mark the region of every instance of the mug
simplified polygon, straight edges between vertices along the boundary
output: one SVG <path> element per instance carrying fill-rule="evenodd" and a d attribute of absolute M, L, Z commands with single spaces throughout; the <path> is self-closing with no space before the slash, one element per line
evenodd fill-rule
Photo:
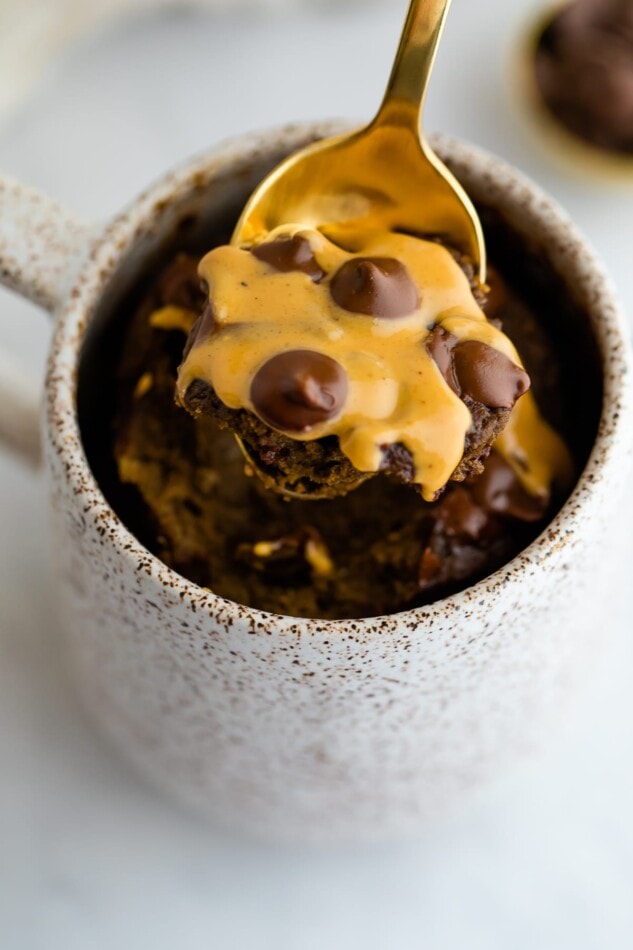
<path fill-rule="evenodd" d="M 588 316 L 602 366 L 603 404 L 592 452 L 571 496 L 540 536 L 508 564 L 470 588 L 429 605 L 387 616 L 331 621 L 278 616 L 228 601 L 178 575 L 143 547 L 108 504 L 89 466 L 77 417 L 78 380 L 82 363 L 119 298 L 182 227 L 190 232 L 233 221 L 251 190 L 285 155 L 312 140 L 341 131 L 340 124 L 310 123 L 240 137 L 170 173 L 103 229 L 84 224 L 55 203 L 13 181 L 1 180 L 0 274 L 3 281 L 55 313 L 39 434 L 34 407 L 20 390 L 18 373 L 4 380 L 0 397 L 0 430 L 7 441 L 33 462 L 41 440 L 52 518 L 62 628 L 79 695 L 100 728 L 135 767 L 165 791 L 216 822 L 270 838 L 321 841 L 404 837 L 543 741 L 603 632 L 591 612 L 603 559 L 595 556 L 627 479 L 633 432 L 631 361 L 627 330 L 613 291 L 595 255 L 555 203 L 519 173 L 483 151 L 450 138 L 435 137 L 434 146 L 475 200 L 498 209 L 518 233 L 535 240 Z"/>

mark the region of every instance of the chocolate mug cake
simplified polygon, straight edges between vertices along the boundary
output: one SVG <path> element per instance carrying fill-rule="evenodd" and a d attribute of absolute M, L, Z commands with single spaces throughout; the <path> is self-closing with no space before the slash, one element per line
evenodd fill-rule
<path fill-rule="evenodd" d="M 381 590 L 364 583 L 372 604 L 406 602 L 389 581 L 411 583 L 425 539 L 412 525 L 411 566 L 391 555 L 405 549 L 407 512 L 395 522 L 405 499 L 433 514 L 426 546 L 448 565 L 448 547 L 465 563 L 484 548 L 456 536 L 453 525 L 463 523 L 469 482 L 449 486 L 437 503 L 425 503 L 413 489 L 376 476 L 346 497 L 325 502 L 283 502 L 236 466 L 233 480 L 220 444 L 203 440 L 204 428 L 219 433 L 210 419 L 194 420 L 174 404 L 174 385 L 188 330 L 182 310 L 202 305 L 195 264 L 209 248 L 226 240 L 249 192 L 286 154 L 338 128 L 323 124 L 277 129 L 224 144 L 163 177 L 96 236 L 60 207 L 14 182 L 4 183 L 3 198 L 20 226 L 0 251 L 6 275 L 24 293 L 58 306 L 41 420 L 63 634 L 75 682 L 96 723 L 125 757 L 158 787 L 206 817 L 268 838 L 330 841 L 407 836 L 551 734 L 560 707 L 606 637 L 601 605 L 594 597 L 612 563 L 602 556 L 605 536 L 610 539 L 629 470 L 632 425 L 631 360 L 625 319 L 599 261 L 557 205 L 517 171 L 471 146 L 438 136 L 433 144 L 479 205 L 491 259 L 509 289 L 506 304 L 492 291 L 488 306 L 503 305 L 504 330 L 517 346 L 539 405 L 570 447 L 578 475 L 572 494 L 556 513 L 568 490 L 557 491 L 542 522 L 511 521 L 502 511 L 525 511 L 506 477 L 479 494 L 513 546 L 495 573 L 429 605 L 362 619 L 301 619 L 288 613 L 304 596 L 307 613 L 337 615 L 324 582 L 318 604 L 314 577 L 337 577 L 360 556 L 376 513 L 366 499 L 347 522 L 333 572 L 305 513 L 350 502 L 382 484 L 380 518 L 393 518 L 393 539 L 381 533 L 372 552 Z M 191 302 L 177 273 L 159 280 L 181 252 L 194 258 Z M 260 593 L 289 603 L 285 616 L 239 603 Z M 187 574 L 220 585 L 222 567 L 235 589 L 225 597 L 187 579 Z M 252 554 L 275 582 L 257 587 L 256 570 L 242 571 Z M 179 543 L 206 539 L 213 560 L 196 561 L 196 549 Z M 288 540 L 288 511 L 302 514 L 304 530 Z M 142 482 L 154 495 L 154 515 L 136 485 Z M 268 501 L 280 506 L 274 534 Z M 130 480 L 120 480 L 112 435 L 117 453 Z M 439 510 L 454 490 L 458 497 L 442 514 Z M 435 565 L 427 553 L 424 574 Z M 357 594 L 356 610 L 368 612 Z M 416 580 L 415 597 L 425 600 Z"/>
<path fill-rule="evenodd" d="M 506 434 L 495 441 L 488 460 L 426 499 L 398 472 L 381 471 L 344 495 L 318 500 L 282 497 L 254 474 L 233 436 L 235 412 L 197 383 L 198 369 L 188 376 L 200 339 L 208 340 L 209 304 L 204 262 L 202 290 L 198 270 L 202 246 L 191 247 L 180 232 L 155 271 L 146 276 L 119 307 L 117 339 L 108 346 L 106 389 L 116 394 L 103 421 L 111 431 L 112 453 L 100 466 L 103 482 L 114 506 L 145 544 L 184 576 L 232 601 L 291 616 L 334 618 L 382 615 L 428 603 L 477 581 L 509 560 L 539 533 L 564 500 L 587 453 L 586 428 L 579 423 L 579 408 L 586 421 L 595 415 L 595 392 L 590 385 L 579 395 L 570 380 L 580 370 L 588 381 L 595 376 L 589 347 L 578 338 L 572 355 L 561 328 L 581 321 L 555 275 L 535 248 L 519 241 L 501 217 L 482 208 L 494 265 L 485 290 L 455 264 L 474 311 L 484 306 L 478 331 L 501 336 L 500 326 L 527 369 L 504 358 L 503 367 L 513 366 L 510 386 L 525 389 L 529 373 L 533 392 L 522 394 L 513 411 L 524 408 L 517 427 L 509 410 L 503 409 Z M 455 367 L 455 344 L 443 326 L 430 329 L 423 345 L 438 386 Z M 288 437 L 264 426 L 257 414 L 248 411 L 241 438 L 256 433 L 273 452 Z M 334 435 L 297 443 L 340 458 Z M 262 257 L 248 265 L 266 278 L 271 249 L 264 247 Z M 265 386 L 255 385 L 256 400 L 271 398 Z M 310 262 L 306 280 L 312 283 L 319 267 Z M 214 239 L 222 254 L 223 234 Z M 521 444 L 521 424 L 529 436 Z M 537 404 L 547 411 L 547 421 L 540 415 Z M 299 244 L 304 263 L 309 256 Z"/>

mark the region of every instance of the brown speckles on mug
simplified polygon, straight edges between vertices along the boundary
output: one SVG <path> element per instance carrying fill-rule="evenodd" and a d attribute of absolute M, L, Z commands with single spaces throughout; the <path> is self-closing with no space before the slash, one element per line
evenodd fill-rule
<path fill-rule="evenodd" d="M 437 138 L 434 144 L 469 191 L 501 209 L 515 226 L 538 240 L 589 311 L 606 369 L 603 417 L 595 448 L 574 493 L 546 531 L 508 566 L 467 590 L 428 607 L 389 616 L 350 621 L 301 620 L 264 613 L 223 600 L 185 580 L 149 554 L 110 510 L 86 462 L 76 419 L 75 374 L 85 326 L 123 261 L 137 267 L 183 215 L 223 217 L 237 208 L 260 177 L 290 150 L 338 128 L 313 124 L 236 140 L 168 176 L 113 222 L 83 268 L 55 332 L 48 374 L 45 445 L 61 578 L 64 621 L 78 686 L 94 717 L 128 758 L 157 784 L 201 812 L 242 829 L 270 836 L 335 841 L 406 834 L 542 738 L 579 664 L 590 656 L 591 614 L 581 594 L 595 576 L 594 543 L 626 478 L 632 431 L 629 346 L 613 293 L 591 251 L 558 209 L 529 182 L 491 156 L 449 139 Z"/>

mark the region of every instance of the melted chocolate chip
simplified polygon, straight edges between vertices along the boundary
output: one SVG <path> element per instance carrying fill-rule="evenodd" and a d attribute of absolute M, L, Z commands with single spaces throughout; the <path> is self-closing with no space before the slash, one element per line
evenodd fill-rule
<path fill-rule="evenodd" d="M 470 492 L 465 488 L 459 485 L 446 495 L 436 510 L 436 522 L 446 536 L 476 541 L 484 535 L 489 526 L 489 517 L 487 511 L 473 499 Z"/>
<path fill-rule="evenodd" d="M 263 243 L 251 248 L 251 253 L 259 259 L 269 264 L 278 271 L 283 272 L 299 271 L 308 275 L 314 282 L 318 282 L 325 276 L 325 272 L 318 263 L 308 240 L 300 235 L 280 237 L 272 241 Z"/>
<path fill-rule="evenodd" d="M 492 409 L 511 409 L 518 398 L 530 388 L 530 380 L 528 374 L 499 351 L 484 343 L 473 340 L 460 341 L 457 337 L 439 326 L 435 326 L 425 341 L 425 346 L 450 388 L 461 397 L 466 396 Z"/>
<path fill-rule="evenodd" d="M 460 396 L 460 390 L 453 368 L 453 352 L 460 339 L 440 326 L 434 326 L 426 340 L 425 346 L 450 388 Z"/>
<path fill-rule="evenodd" d="M 419 305 L 419 293 L 406 267 L 398 260 L 391 258 L 368 258 L 356 257 L 344 263 L 334 275 L 330 283 L 331 295 L 336 304 L 348 311 L 383 318 L 397 318 L 413 313 Z"/>
<path fill-rule="evenodd" d="M 277 354 L 260 367 L 251 384 L 250 397 L 256 413 L 268 424 L 275 428 L 291 432 L 305 431 L 336 416 L 345 402 L 348 386 L 347 376 L 339 363 L 324 354 L 310 350 L 292 350 Z"/>
<path fill-rule="evenodd" d="M 183 362 L 194 346 L 200 345 L 206 341 L 212 334 L 216 326 L 214 310 L 210 301 L 208 301 L 205 307 L 196 320 L 188 336 L 183 352 Z"/>
<path fill-rule="evenodd" d="M 548 497 L 530 495 L 523 487 L 511 466 L 497 453 L 493 452 L 488 459 L 483 473 L 472 480 L 470 487 L 474 500 L 485 509 L 494 513 L 526 522 L 535 522 L 543 518 L 549 503 Z"/>
<path fill-rule="evenodd" d="M 518 398 L 529 389 L 530 381 L 528 374 L 499 351 L 484 343 L 474 340 L 468 340 L 458 343 L 453 352 L 453 367 L 462 395 L 466 395 L 490 408 L 497 409 L 511 409 Z"/>

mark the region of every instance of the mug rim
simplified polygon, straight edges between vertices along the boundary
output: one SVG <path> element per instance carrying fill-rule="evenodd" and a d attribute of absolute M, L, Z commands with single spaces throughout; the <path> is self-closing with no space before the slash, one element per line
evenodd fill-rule
<path fill-rule="evenodd" d="M 81 498 L 119 555 L 196 609 L 249 619 L 252 633 L 292 630 L 326 633 L 354 624 L 355 631 L 394 628 L 403 617 L 413 621 L 412 629 L 431 617 L 484 606 L 489 598 L 503 588 L 519 583 L 527 568 L 538 569 L 572 540 L 574 521 L 596 496 L 604 473 L 624 464 L 622 432 L 628 420 L 633 425 L 632 357 L 625 319 L 615 290 L 594 250 L 559 204 L 530 179 L 498 157 L 477 146 L 449 136 L 435 135 L 432 142 L 443 157 L 448 152 L 451 163 L 466 163 L 482 181 L 505 182 L 507 195 L 514 187 L 529 192 L 543 218 L 547 215 L 595 282 L 594 293 L 610 304 L 601 311 L 600 325 L 593 328 L 600 350 L 603 388 L 600 417 L 591 452 L 568 498 L 535 539 L 496 571 L 464 589 L 426 605 L 368 617 L 331 619 L 298 617 L 261 610 L 222 597 L 184 577 L 143 546 L 106 499 L 87 458 L 77 416 L 78 368 L 90 317 L 122 255 L 128 252 L 147 224 L 167 205 L 211 180 L 214 175 L 248 162 L 252 166 L 289 144 L 286 154 L 311 140 L 350 129 L 351 123 L 332 120 L 295 123 L 235 136 L 182 163 L 158 179 L 114 217 L 97 238 L 74 279 L 68 298 L 58 314 L 49 355 L 45 391 L 44 419 L 46 464 L 51 468 L 49 452 L 57 453 L 74 494 Z"/>

